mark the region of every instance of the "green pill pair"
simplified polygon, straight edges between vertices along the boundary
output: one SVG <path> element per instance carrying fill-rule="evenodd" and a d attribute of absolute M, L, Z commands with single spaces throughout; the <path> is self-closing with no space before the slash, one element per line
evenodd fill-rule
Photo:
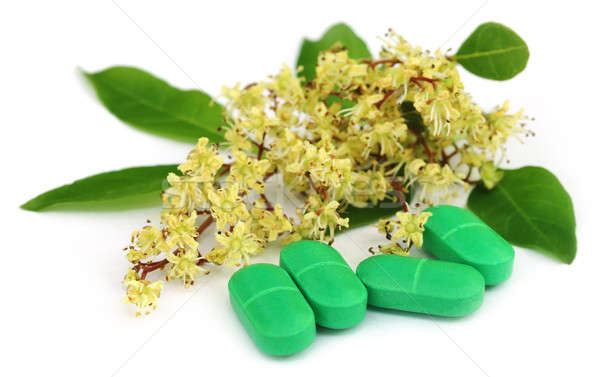
<path fill-rule="evenodd" d="M 511 245 L 468 210 L 454 206 L 442 205 L 425 210 L 433 214 L 425 225 L 424 240 L 423 247 L 441 260 L 434 260 L 393 255 L 379 255 L 368 258 L 358 265 L 357 274 L 368 290 L 368 302 L 370 306 L 452 317 L 462 316 L 472 313 L 480 307 L 483 301 L 485 286 L 498 284 L 508 279 L 513 271 L 514 251 Z"/>
<path fill-rule="evenodd" d="M 333 248 L 320 242 L 306 240 L 291 244 L 282 249 L 280 256 L 280 267 L 270 264 L 256 264 L 248 266 L 236 272 L 229 281 L 230 300 L 233 308 L 245 328 L 259 348 L 266 353 L 274 355 L 289 355 L 303 350 L 313 342 L 316 334 L 316 325 L 334 329 L 342 329 L 354 326 L 364 318 L 366 312 L 367 298 L 366 289 L 340 254 Z"/>

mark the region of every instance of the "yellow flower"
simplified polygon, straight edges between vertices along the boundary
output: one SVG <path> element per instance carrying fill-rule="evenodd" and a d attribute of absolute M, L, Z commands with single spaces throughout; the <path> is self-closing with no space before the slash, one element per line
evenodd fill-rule
<path fill-rule="evenodd" d="M 179 165 L 178 169 L 183 173 L 197 177 L 202 182 L 211 181 L 216 173 L 223 163 L 223 159 L 217 155 L 217 151 L 214 145 L 207 146 L 210 141 L 204 137 L 198 140 L 196 147 L 188 156 L 187 161 Z"/>
<path fill-rule="evenodd" d="M 224 87 L 222 89 L 222 95 L 229 100 L 228 107 L 245 112 L 254 107 L 264 105 L 265 101 L 265 97 L 263 94 L 265 90 L 265 83 L 261 82 L 257 82 L 252 85 L 248 85 L 245 89 L 241 89 L 239 84 L 232 88 Z"/>
<path fill-rule="evenodd" d="M 139 230 L 134 231 L 132 235 L 132 242 L 134 245 L 128 249 L 127 258 L 131 263 L 136 263 L 143 259 L 157 255 L 168 250 L 169 247 L 165 240 L 162 232 L 155 226 L 147 226 Z"/>
<path fill-rule="evenodd" d="M 123 282 L 123 283 L 127 288 L 126 298 L 124 299 L 124 303 L 132 303 L 136 305 L 138 309 L 135 315 L 140 315 L 142 310 L 146 309 L 156 309 L 157 303 L 164 285 L 162 281 L 151 283 L 145 280 L 141 280 L 135 270 L 129 269 Z M 149 315 L 149 310 L 144 313 Z"/>
<path fill-rule="evenodd" d="M 264 201 L 257 201 L 257 202 L 251 211 L 252 219 L 251 223 L 253 232 L 263 239 L 269 242 L 275 241 L 281 233 L 292 231 L 292 225 L 288 217 L 284 214 L 283 209 L 280 204 L 276 204 L 272 210 L 268 210 L 264 208 Z"/>
<path fill-rule="evenodd" d="M 387 156 L 389 158 L 393 158 L 397 152 L 403 150 L 402 142 L 407 138 L 407 127 L 400 119 L 393 122 L 378 123 L 369 131 L 363 132 L 361 139 L 366 144 L 367 148 L 364 149 L 363 154 L 365 158 L 371 153 Z"/>
<path fill-rule="evenodd" d="M 205 206 L 208 202 L 206 195 L 203 190 L 204 182 L 201 180 L 206 177 L 194 176 L 186 176 L 180 177 L 173 173 L 169 173 L 167 180 L 171 186 L 171 187 L 164 192 L 162 196 L 165 207 L 172 209 L 182 209 L 189 213 L 193 212 L 196 208 Z"/>
<path fill-rule="evenodd" d="M 461 175 L 460 176 L 451 169 L 449 165 L 445 165 L 442 167 L 437 163 L 426 163 L 419 159 L 415 159 L 408 165 L 409 183 L 417 181 L 422 188 L 420 199 L 421 200 L 430 194 L 439 192 L 444 193 L 448 198 L 448 190 L 450 186 L 463 183 Z"/>
<path fill-rule="evenodd" d="M 224 136 L 227 141 L 227 146 L 234 150 L 240 150 L 249 151 L 252 149 L 252 145 L 250 139 L 245 135 L 243 127 L 235 126 L 230 128 L 226 131 Z"/>
<path fill-rule="evenodd" d="M 349 226 L 349 218 L 343 218 L 338 214 L 337 209 L 340 204 L 336 201 L 329 201 L 323 202 L 315 195 L 310 195 L 304 209 L 304 213 L 300 212 L 298 214 L 301 219 L 301 223 L 298 227 L 298 231 L 303 238 L 316 239 L 316 240 L 329 241 L 333 240 L 335 229 Z"/>
<path fill-rule="evenodd" d="M 208 196 L 212 206 L 211 206 L 210 211 L 212 215 L 216 220 L 218 229 L 223 230 L 228 223 L 232 227 L 237 221 L 246 219 L 250 216 L 244 202 L 239 195 L 239 186 L 236 184 L 231 184 L 226 188 L 208 192 Z"/>
<path fill-rule="evenodd" d="M 427 212 L 423 212 L 419 214 L 399 211 L 396 215 L 397 220 L 393 219 L 385 220 L 380 220 L 378 224 L 378 230 L 386 235 L 390 240 L 395 241 L 404 240 L 409 241 L 418 247 L 422 247 L 424 226 L 431 213 Z M 405 248 L 408 249 L 410 245 Z"/>
<path fill-rule="evenodd" d="M 186 287 L 194 284 L 195 275 L 208 273 L 209 272 L 197 265 L 197 261 L 200 259 L 197 250 L 192 250 L 190 249 L 182 253 L 167 253 L 166 259 L 172 264 L 166 276 L 166 280 L 181 279 Z"/>
<path fill-rule="evenodd" d="M 367 65 L 358 63 L 349 58 L 347 50 L 343 49 L 342 45 L 337 43 L 328 51 L 320 52 L 318 59 L 318 63 L 316 69 L 316 76 L 314 80 L 315 85 L 322 96 L 326 96 L 330 92 L 336 87 L 341 87 L 350 89 L 356 87 L 367 74 Z"/>
<path fill-rule="evenodd" d="M 231 171 L 227 179 L 228 185 L 238 184 L 241 192 L 246 192 L 249 187 L 260 193 L 264 193 L 264 184 L 263 179 L 270 165 L 269 160 L 258 160 L 254 158 L 249 158 L 248 155 L 240 151 L 234 151 L 233 153 L 235 160 L 231 167 Z"/>
<path fill-rule="evenodd" d="M 373 169 L 363 173 L 360 173 L 356 181 L 353 199 L 348 201 L 354 206 L 361 207 L 366 206 L 368 201 L 375 205 L 386 198 L 386 194 L 391 190 L 391 185 L 389 180 L 385 176 L 384 172 L 381 170 L 377 170 Z"/>
<path fill-rule="evenodd" d="M 268 88 L 276 93 L 278 97 L 294 103 L 302 102 L 304 98 L 304 92 L 299 79 L 290 68 L 288 65 L 284 64 L 278 75 L 273 79 L 272 83 L 267 84 Z"/>
<path fill-rule="evenodd" d="M 504 176 L 504 172 L 502 170 L 498 170 L 496 166 L 491 162 L 485 162 L 480 168 L 480 173 L 481 179 L 484 184 L 486 188 L 490 190 L 496 186 Z"/>
<path fill-rule="evenodd" d="M 225 264 L 232 267 L 239 266 L 241 263 L 248 264 L 251 256 L 259 254 L 263 252 L 263 246 L 254 234 L 250 233 L 250 226 L 245 222 L 238 222 L 235 226 L 232 232 L 226 231 L 218 232 L 216 236 L 217 242 L 223 246 L 214 247 L 206 256 L 207 260 L 216 264 Z"/>
<path fill-rule="evenodd" d="M 193 250 L 197 250 L 198 242 L 194 239 L 197 235 L 197 231 L 195 223 L 197 216 L 197 212 L 192 212 L 190 216 L 183 214 L 175 214 L 167 212 L 163 215 L 162 221 L 166 228 L 168 236 L 167 241 L 169 248 L 177 247 L 183 249 L 189 248 Z"/>
<path fill-rule="evenodd" d="M 417 110 L 423 115 L 423 120 L 425 124 L 433 127 L 432 132 L 434 136 L 440 135 L 443 130 L 450 134 L 452 124 L 460 117 L 461 113 L 457 108 L 460 105 L 454 101 L 454 98 L 448 90 L 439 90 L 435 91 L 432 89 L 421 92 L 416 98 L 414 105 Z M 432 88 L 432 85 L 427 85 L 427 88 Z"/>
<path fill-rule="evenodd" d="M 244 129 L 245 133 L 249 135 L 256 143 L 262 143 L 264 139 L 265 134 L 279 125 L 279 120 L 275 118 L 268 116 L 264 109 L 265 105 L 261 103 L 260 105 L 257 105 L 247 109 L 239 109 L 243 111 L 237 119 L 235 118 L 236 126 Z"/>
<path fill-rule="evenodd" d="M 408 167 L 408 171 L 410 175 L 414 176 L 418 176 L 422 172 L 426 165 L 426 163 L 421 159 L 416 158 L 409 163 Z"/>
<path fill-rule="evenodd" d="M 379 251 L 383 254 L 391 254 L 395 255 L 408 256 L 409 254 L 409 249 L 396 242 L 390 242 L 392 243 L 387 243 L 378 247 Z"/>
<path fill-rule="evenodd" d="M 374 94 L 369 96 L 360 97 L 357 103 L 354 107 L 344 110 L 340 111 L 339 115 L 350 115 L 352 123 L 358 123 L 364 120 L 373 120 L 380 116 L 381 116 L 381 111 L 374 105 L 383 99 L 385 95 L 379 94 Z"/>
<path fill-rule="evenodd" d="M 500 143 L 505 143 L 510 136 L 514 136 L 518 138 L 518 135 L 527 132 L 518 124 L 523 117 L 523 109 L 514 114 L 508 114 L 509 102 L 507 101 L 494 112 L 488 115 L 489 125 L 492 131 L 492 135 L 491 136 L 494 149 L 498 147 Z"/>
<path fill-rule="evenodd" d="M 284 237 L 281 242 L 282 246 L 285 246 L 294 242 L 296 242 L 302 239 L 302 237 L 300 233 L 296 232 L 293 232 Z"/>

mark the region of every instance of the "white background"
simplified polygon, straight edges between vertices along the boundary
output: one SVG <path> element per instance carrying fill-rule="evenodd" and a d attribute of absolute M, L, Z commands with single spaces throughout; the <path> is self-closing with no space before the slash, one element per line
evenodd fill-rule
<path fill-rule="evenodd" d="M 0 8 L 0 82 L 2 137 L 2 257 L 0 327 L 0 375 L 102 376 L 207 375 L 222 371 L 268 375 L 305 375 L 309 373 L 417 375 L 505 376 L 526 375 L 598 375 L 599 304 L 598 195 L 598 34 L 597 12 L 582 3 L 489 2 L 411 1 L 340 1 L 248 2 L 117 1 L 129 17 L 111 1 L 3 2 Z M 375 52 L 379 45 L 377 38 L 391 26 L 413 43 L 429 48 L 456 48 L 480 22 L 499 21 L 515 29 L 528 43 L 531 54 L 527 70 L 509 82 L 484 81 L 462 70 L 465 86 L 485 109 L 509 99 L 537 119 L 531 126 L 538 136 L 509 146 L 511 166 L 542 165 L 555 173 L 573 197 L 577 219 L 578 255 L 572 265 L 563 265 L 533 252 L 517 248 L 514 275 L 507 283 L 487 291 L 482 309 L 465 319 L 446 319 L 370 310 L 361 325 L 346 331 L 319 331 L 314 345 L 294 357 L 275 359 L 258 352 L 229 307 L 226 284 L 231 271 L 223 269 L 199 280 L 189 291 L 176 284 L 167 284 L 157 311 L 147 318 L 135 318 L 133 308 L 120 302 L 125 292 L 120 282 L 127 267 L 122 251 L 131 232 L 147 218 L 158 220 L 159 208 L 101 213 L 35 213 L 19 210 L 17 206 L 41 192 L 94 173 L 132 166 L 181 162 L 191 146 L 148 135 L 124 125 L 102 107 L 78 75 L 76 67 L 92 71 L 118 64 L 139 66 L 180 87 L 193 88 L 196 83 L 215 96 L 223 84 L 248 83 L 276 72 L 284 61 L 293 67 L 302 35 L 317 38 L 329 25 L 342 20 L 351 24 Z M 383 240 L 369 227 L 340 236 L 335 244 L 353 267 L 367 255 L 366 249 Z M 271 249 L 261 260 L 277 262 L 277 249 Z"/>

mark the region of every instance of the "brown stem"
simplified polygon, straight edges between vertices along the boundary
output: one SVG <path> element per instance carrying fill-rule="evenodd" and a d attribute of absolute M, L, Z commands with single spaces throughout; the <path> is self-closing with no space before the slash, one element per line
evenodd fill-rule
<path fill-rule="evenodd" d="M 271 211 L 275 208 L 273 206 L 264 193 L 259 194 L 264 201 L 266 205 L 266 209 L 269 211 Z"/>
<path fill-rule="evenodd" d="M 307 171 L 305 174 L 311 186 L 315 192 L 321 196 L 323 200 L 327 200 L 327 193 L 325 188 L 323 187 L 324 190 L 317 188 L 317 187 L 312 179 L 310 175 L 310 172 Z"/>
<path fill-rule="evenodd" d="M 273 105 L 272 109 L 275 113 L 277 109 L 277 95 L 275 94 L 273 94 Z"/>
<path fill-rule="evenodd" d="M 458 148 L 455 147 L 455 150 L 451 153 L 447 155 L 445 153 L 443 149 L 442 148 L 441 154 L 443 162 L 444 166 L 445 165 L 449 164 L 449 159 L 450 159 L 458 153 Z"/>
<path fill-rule="evenodd" d="M 380 64 L 384 64 L 388 63 L 393 65 L 396 64 L 403 64 L 403 62 L 399 60 L 394 58 L 395 59 L 385 59 L 373 61 L 369 59 L 365 59 L 361 60 L 361 64 L 362 63 L 368 64 L 370 68 L 374 68 L 378 65 Z"/>
<path fill-rule="evenodd" d="M 228 173 L 231 168 L 231 164 L 226 164 L 222 165 L 223 170 L 219 173 L 218 178 L 223 176 L 224 175 Z"/>
<path fill-rule="evenodd" d="M 266 174 L 263 178 L 263 182 L 265 182 L 271 177 L 277 173 L 277 169 L 273 171 Z"/>
<path fill-rule="evenodd" d="M 386 92 L 383 98 L 374 105 L 379 109 L 384 102 L 396 91 L 392 89 L 391 89 L 387 91 Z"/>
<path fill-rule="evenodd" d="M 139 263 L 133 268 L 137 273 L 140 269 L 142 270 L 141 279 L 145 280 L 148 273 L 162 268 L 167 264 L 169 263 L 167 259 L 165 259 L 155 262 L 143 263 Z"/>
<path fill-rule="evenodd" d="M 412 77 L 410 80 L 411 82 L 416 84 L 420 87 L 422 87 L 419 81 L 423 81 L 428 82 L 432 85 L 435 90 L 436 88 L 436 84 L 434 83 L 438 80 L 437 79 L 433 79 L 421 76 L 417 76 L 419 77 Z"/>
<path fill-rule="evenodd" d="M 409 210 L 407 202 L 403 192 L 403 187 L 401 183 L 399 182 L 394 178 L 391 182 L 391 185 L 395 192 L 402 207 L 404 211 L 404 212 L 408 212 Z"/>
<path fill-rule="evenodd" d="M 260 144 L 253 140 L 250 140 L 250 142 L 256 146 L 258 148 L 257 159 L 261 159 L 264 151 L 270 151 L 270 149 L 265 146 L 264 143 L 264 137 L 263 140 Z"/>
<path fill-rule="evenodd" d="M 203 232 L 211 225 L 214 220 L 212 216 L 210 216 L 206 218 L 203 223 L 200 224 L 197 228 L 197 235 L 194 240 L 198 240 Z"/>
<path fill-rule="evenodd" d="M 469 184 L 476 184 L 479 182 L 476 180 L 472 180 L 470 179 L 473 169 L 473 167 L 470 167 L 467 175 L 466 178 L 463 179 L 463 181 Z"/>
<path fill-rule="evenodd" d="M 427 144 L 427 143 L 421 132 L 411 130 L 417 137 L 418 142 L 422 145 L 426 153 L 427 153 L 429 162 L 431 163 L 435 162 L 435 159 L 433 153 Z"/>
<path fill-rule="evenodd" d="M 257 159 L 259 160 L 261 159 L 265 148 L 264 145 L 264 137 L 263 135 L 263 140 L 259 146 L 258 147 Z"/>

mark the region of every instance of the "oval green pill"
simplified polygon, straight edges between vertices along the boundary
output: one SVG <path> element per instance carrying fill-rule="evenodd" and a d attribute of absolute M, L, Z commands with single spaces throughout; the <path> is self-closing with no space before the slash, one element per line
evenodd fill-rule
<path fill-rule="evenodd" d="M 280 264 L 292 277 L 315 312 L 316 323 L 321 326 L 334 329 L 344 329 L 358 324 L 365 317 L 367 301 L 367 291 L 350 267 L 339 253 L 332 247 L 320 242 L 309 240 L 302 240 L 286 246 L 282 250 L 280 254 Z"/>
<path fill-rule="evenodd" d="M 316 333 L 314 313 L 288 274 L 278 266 L 270 264 L 255 264 L 243 268 L 232 275 L 229 284 L 230 301 L 235 312 L 252 339 L 261 350 L 272 355 L 289 355 L 300 351 L 308 347 L 314 340 Z"/>
<path fill-rule="evenodd" d="M 376 255 L 368 258 L 361 262 L 357 268 L 357 274 L 368 290 L 368 302 L 370 306 L 443 316 L 455 317 L 467 315 L 478 309 L 482 304 L 485 287 L 484 280 L 481 274 L 474 268 L 463 264 L 395 255 Z"/>
<path fill-rule="evenodd" d="M 511 245 L 474 214 L 467 209 L 448 205 L 442 205 L 429 208 L 425 211 L 433 213 L 425 225 L 423 247 L 438 258 L 444 260 L 467 264 L 476 268 L 484 277 L 487 285 L 496 285 L 508 279 L 512 273 L 514 258 L 514 250 Z"/>

